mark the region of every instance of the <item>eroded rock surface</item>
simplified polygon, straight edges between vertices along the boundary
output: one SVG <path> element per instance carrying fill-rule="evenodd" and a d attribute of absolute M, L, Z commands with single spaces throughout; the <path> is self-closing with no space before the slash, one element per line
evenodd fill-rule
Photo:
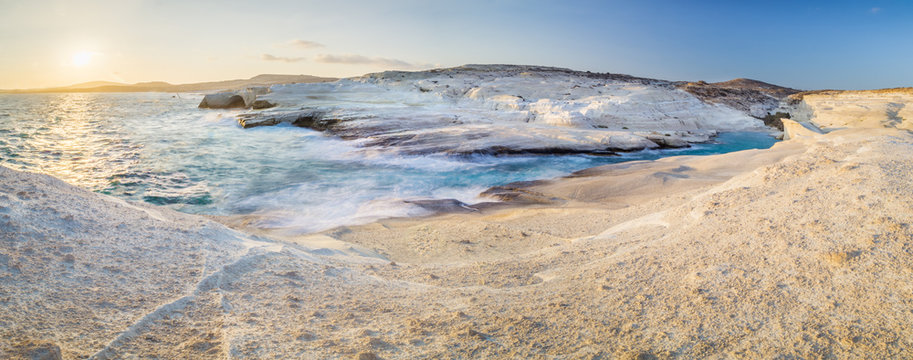
<path fill-rule="evenodd" d="M 46 176 L 0 169 L 0 358 L 50 355 L 65 358 L 369 358 L 747 358 L 881 358 L 913 356 L 913 179 L 913 134 L 898 128 L 849 128 L 821 134 L 786 119 L 788 139 L 770 148 L 703 157 L 690 156 L 613 165 L 579 172 L 568 178 L 511 185 L 501 194 L 522 193 L 530 202 L 421 219 L 393 219 L 303 236 L 260 238 L 234 231 L 202 218 L 86 192 Z M 428 202 L 415 205 L 446 211 L 465 207 L 460 203 Z"/>
<path fill-rule="evenodd" d="M 248 108 L 255 100 L 256 96 L 253 92 L 247 91 L 241 91 L 237 92 L 224 92 L 205 95 L 198 107 L 201 108 L 221 109 L 242 108 Z"/>
<path fill-rule="evenodd" d="M 258 96 L 269 94 L 271 92 L 270 87 L 260 86 L 258 87 L 250 87 L 242 90 L 209 94 L 205 95 L 198 107 L 200 108 L 221 109 L 239 109 L 248 108 L 256 110 L 270 108 L 277 105 L 267 100 L 257 99 Z"/>
<path fill-rule="evenodd" d="M 791 96 L 786 104 L 782 106 L 782 111 L 790 113 L 793 119 L 802 122 L 809 122 L 819 127 L 835 129 L 844 128 L 879 128 L 886 127 L 913 130 L 913 88 L 900 88 L 864 91 L 816 91 L 801 93 Z"/>
<path fill-rule="evenodd" d="M 358 145 L 405 153 L 602 153 L 664 147 L 685 147 L 690 143 L 707 141 L 720 131 L 765 130 L 764 124 L 753 116 L 754 112 L 775 108 L 780 103 L 776 97 L 759 90 L 730 91 L 726 101 L 711 101 L 678 88 L 677 83 L 615 74 L 600 74 L 545 67 L 506 65 L 469 65 L 461 67 L 417 72 L 390 71 L 341 80 L 333 84 L 306 84 L 276 87 L 269 97 L 285 104 L 302 104 L 298 107 L 240 115 L 239 122 L 244 128 L 288 123 L 321 131 L 350 140 L 358 140 Z"/>

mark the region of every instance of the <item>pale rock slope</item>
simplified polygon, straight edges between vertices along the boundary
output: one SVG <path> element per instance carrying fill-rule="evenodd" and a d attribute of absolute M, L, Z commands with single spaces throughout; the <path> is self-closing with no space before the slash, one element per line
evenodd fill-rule
<path fill-rule="evenodd" d="M 782 108 L 782 111 L 789 112 L 794 120 L 811 123 L 823 128 L 873 128 L 886 127 L 913 130 L 913 96 L 913 88 L 899 88 L 867 91 L 818 91 L 802 93 L 792 95 Z"/>
<path fill-rule="evenodd" d="M 240 115 L 239 121 L 244 128 L 285 123 L 328 132 L 346 139 L 357 140 L 363 146 L 407 153 L 592 153 L 637 150 L 646 148 L 687 146 L 689 142 L 706 142 L 720 131 L 765 130 L 764 126 L 754 113 L 774 110 L 779 102 L 778 94 L 770 94 L 754 89 L 730 90 L 716 86 L 709 90 L 702 87 L 680 87 L 678 83 L 613 74 L 601 74 L 546 67 L 510 65 L 468 65 L 460 67 L 416 72 L 390 71 L 341 80 L 333 84 L 306 84 L 273 87 L 273 93 L 264 97 L 284 108 Z"/>
<path fill-rule="evenodd" d="M 494 110 L 516 110 L 518 119 L 525 123 L 589 129 L 598 128 L 621 130 L 625 127 L 634 130 L 694 130 L 709 129 L 726 130 L 751 128 L 759 125 L 732 108 L 704 103 L 689 93 L 675 89 L 670 82 L 619 75 L 586 73 L 557 68 L 508 65 L 468 65 L 462 67 L 415 73 L 393 71 L 366 75 L 352 80 L 402 91 L 430 92 L 444 98 Z"/>
<path fill-rule="evenodd" d="M 322 359 L 505 358 L 553 359 L 674 358 L 745 359 L 772 358 L 913 358 L 913 175 L 913 133 L 895 127 L 831 129 L 824 135 L 785 119 L 788 140 L 769 148 L 703 157 L 675 157 L 594 168 L 564 178 L 505 186 L 490 192 L 513 202 L 475 212 L 418 219 L 393 219 L 298 237 L 254 238 L 200 218 L 85 192 L 48 177 L 0 169 L 0 359 L 60 355 L 64 358 L 318 358 Z"/>
<path fill-rule="evenodd" d="M 387 276 L 441 286 L 460 286 L 450 302 L 456 319 L 479 334 L 479 338 L 424 327 L 421 347 L 402 347 L 383 356 L 407 358 L 421 354 L 513 358 L 901 358 L 913 356 L 913 194 L 913 135 L 893 129 L 837 130 L 822 136 L 786 120 L 792 139 L 773 148 L 706 157 L 678 157 L 649 162 L 619 164 L 588 170 L 564 179 L 515 185 L 520 202 L 539 204 L 521 209 L 441 217 L 421 221 L 397 219 L 329 234 L 385 253 L 404 268 L 381 271 Z M 445 315 L 424 314 L 424 324 L 453 324 Z"/>
<path fill-rule="evenodd" d="M 261 263 L 291 257 L 300 262 L 281 274 L 322 270 L 320 258 L 351 254 L 376 256 L 369 252 L 360 252 L 351 246 L 328 242 L 309 247 L 283 245 L 239 233 L 206 219 L 140 203 L 131 203 L 79 189 L 49 176 L 20 172 L 0 166 L 0 325 L 0 359 L 124 358 L 139 353 L 164 358 L 222 358 L 235 350 L 226 339 L 231 323 L 224 318 L 232 309 L 232 301 L 245 301 L 228 293 L 238 279 Z M 160 336 L 155 329 L 165 330 Z"/>

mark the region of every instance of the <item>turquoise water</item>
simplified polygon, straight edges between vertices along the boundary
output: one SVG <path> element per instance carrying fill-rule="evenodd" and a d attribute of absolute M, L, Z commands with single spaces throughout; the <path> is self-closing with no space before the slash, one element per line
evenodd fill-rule
<path fill-rule="evenodd" d="M 183 212 L 218 215 L 260 215 L 259 226 L 290 228 L 298 232 L 316 231 L 337 225 L 362 222 L 382 217 L 421 215 L 422 211 L 402 203 L 401 199 L 455 198 L 465 202 L 478 201 L 476 195 L 488 187 L 512 182 L 561 176 L 580 169 L 623 161 L 653 159 L 671 155 L 700 155 L 769 147 L 776 141 L 766 133 L 723 133 L 714 144 L 701 144 L 686 149 L 646 151 L 614 156 L 563 155 L 559 156 L 397 156 L 355 148 L 347 142 L 306 129 L 284 126 L 242 129 L 235 123 L 235 112 L 197 109 L 201 95 L 185 94 L 140 93 L 136 94 L 54 94 L 0 95 L 0 164 L 14 169 L 46 173 L 90 190 L 122 198 L 167 206 Z"/>

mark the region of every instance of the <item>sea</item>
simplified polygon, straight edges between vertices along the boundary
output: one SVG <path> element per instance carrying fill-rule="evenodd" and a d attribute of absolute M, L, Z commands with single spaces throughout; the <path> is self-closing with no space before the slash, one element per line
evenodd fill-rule
<path fill-rule="evenodd" d="M 488 187 L 519 181 L 559 177 L 581 169 L 627 161 L 648 160 L 677 155 L 704 155 L 770 147 L 777 141 L 766 132 L 743 132 L 721 133 L 713 142 L 682 149 L 648 150 L 612 156 L 571 155 L 450 156 L 446 155 L 402 155 L 357 147 L 354 143 L 307 129 L 287 125 L 242 129 L 235 119 L 242 111 L 197 109 L 203 94 L 175 93 L 57 93 L 49 94 L 0 94 L 0 165 L 14 169 L 52 175 L 76 186 L 126 200 L 156 204 L 186 213 L 228 216 L 240 215 L 258 219 L 257 226 L 295 233 L 307 233 L 389 217 L 426 215 L 428 211 L 403 201 L 422 199 L 456 199 L 469 204 L 493 200 L 478 197 Z M 332 105 L 332 98 L 311 96 L 323 106 Z"/>

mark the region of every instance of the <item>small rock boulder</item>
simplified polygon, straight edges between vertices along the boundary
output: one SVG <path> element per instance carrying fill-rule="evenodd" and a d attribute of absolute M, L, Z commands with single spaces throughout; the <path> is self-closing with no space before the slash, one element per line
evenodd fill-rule
<path fill-rule="evenodd" d="M 234 92 L 225 92 L 205 95 L 198 107 L 201 108 L 221 109 L 240 108 L 248 108 L 256 101 L 256 95 L 253 91 L 246 91 Z"/>
<path fill-rule="evenodd" d="M 646 136 L 647 139 L 655 143 L 663 148 L 681 148 L 688 147 L 691 145 L 679 136 L 670 134 L 651 134 Z"/>
<path fill-rule="evenodd" d="M 251 104 L 251 108 L 256 110 L 257 109 L 263 109 L 275 107 L 277 105 L 274 103 L 272 103 L 266 100 L 256 100 Z"/>

